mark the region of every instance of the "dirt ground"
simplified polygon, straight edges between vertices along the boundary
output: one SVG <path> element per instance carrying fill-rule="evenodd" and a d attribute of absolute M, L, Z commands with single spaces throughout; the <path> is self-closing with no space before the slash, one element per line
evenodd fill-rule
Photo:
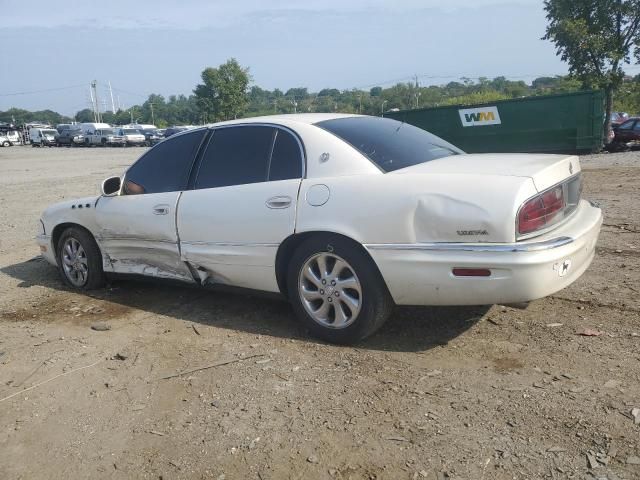
<path fill-rule="evenodd" d="M 640 188 L 640 152 L 582 157 L 586 181 L 585 196 L 602 204 L 606 218 L 593 265 L 579 281 L 554 296 L 533 302 L 526 310 L 499 306 L 454 308 L 398 308 L 381 332 L 356 347 L 330 346 L 308 337 L 286 303 L 275 300 L 120 280 L 87 296 L 65 289 L 55 269 L 39 258 L 34 238 L 40 212 L 51 202 L 95 193 L 102 178 L 119 173 L 142 153 L 141 149 L 38 149 L 16 147 L 0 149 L 0 479 L 106 478 L 287 479 L 640 479 L 640 414 L 634 423 L 633 408 L 640 408 Z M 89 327 L 102 320 L 111 330 L 97 332 Z M 217 366 L 170 378 L 164 377 L 212 365 Z M 580 336 L 587 328 L 604 334 L 597 336 Z"/>

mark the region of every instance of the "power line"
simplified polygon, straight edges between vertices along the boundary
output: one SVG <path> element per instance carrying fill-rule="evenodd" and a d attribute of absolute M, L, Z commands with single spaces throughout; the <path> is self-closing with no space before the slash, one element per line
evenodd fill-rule
<path fill-rule="evenodd" d="M 43 93 L 55 91 L 67 90 L 76 88 L 85 87 L 85 84 L 77 85 L 65 87 L 61 87 L 39 90 L 21 92 L 17 92 L 5 94 L 0 94 L 0 97 L 16 96 Z"/>

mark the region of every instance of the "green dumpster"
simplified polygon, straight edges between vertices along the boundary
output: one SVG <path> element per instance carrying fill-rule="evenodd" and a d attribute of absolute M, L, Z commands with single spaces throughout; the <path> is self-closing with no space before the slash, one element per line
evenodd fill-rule
<path fill-rule="evenodd" d="M 527 97 L 518 99 L 504 100 L 478 105 L 460 105 L 388 112 L 384 116 L 418 126 L 444 139 L 469 153 L 506 152 L 584 153 L 597 152 L 602 146 L 602 126 L 604 118 L 604 93 L 600 91 L 582 91 L 575 93 Z"/>

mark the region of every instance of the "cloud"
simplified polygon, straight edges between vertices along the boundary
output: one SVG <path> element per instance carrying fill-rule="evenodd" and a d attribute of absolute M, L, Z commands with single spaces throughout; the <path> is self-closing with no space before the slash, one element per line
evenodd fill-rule
<path fill-rule="evenodd" d="M 210 1 L 202 0 L 157 0 L 153 2 L 133 2 L 129 0 L 112 0 L 99 4 L 78 0 L 67 0 L 62 7 L 51 8 L 51 1 L 31 0 L 28 5 L 31 12 L 47 12 L 42 15 L 25 15 L 22 8 L 5 8 L 0 19 L 0 29 L 33 27 L 50 28 L 60 27 L 124 29 L 169 29 L 192 30 L 213 27 L 227 27 L 244 21 L 249 17 L 272 16 L 296 11 L 343 15 L 352 15 L 358 12 L 400 13 L 415 10 L 436 9 L 448 12 L 460 9 L 469 9 L 469 0 L 448 0 L 444 6 L 442 0 L 349 0 L 307 0 L 303 2 L 295 0 L 271 0 L 266 8 L 263 0 L 240 0 L 232 2 L 217 0 Z M 471 8 L 481 8 L 494 5 L 538 5 L 540 0 L 474 0 Z"/>

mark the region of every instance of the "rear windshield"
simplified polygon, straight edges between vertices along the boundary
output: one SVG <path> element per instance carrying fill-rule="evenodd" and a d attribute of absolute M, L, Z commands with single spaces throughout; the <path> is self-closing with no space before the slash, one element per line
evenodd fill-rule
<path fill-rule="evenodd" d="M 464 153 L 459 149 L 436 136 L 409 124 L 390 119 L 375 117 L 349 117 L 318 122 L 316 125 L 332 133 L 353 146 L 385 172 L 389 172 L 448 156 Z"/>

